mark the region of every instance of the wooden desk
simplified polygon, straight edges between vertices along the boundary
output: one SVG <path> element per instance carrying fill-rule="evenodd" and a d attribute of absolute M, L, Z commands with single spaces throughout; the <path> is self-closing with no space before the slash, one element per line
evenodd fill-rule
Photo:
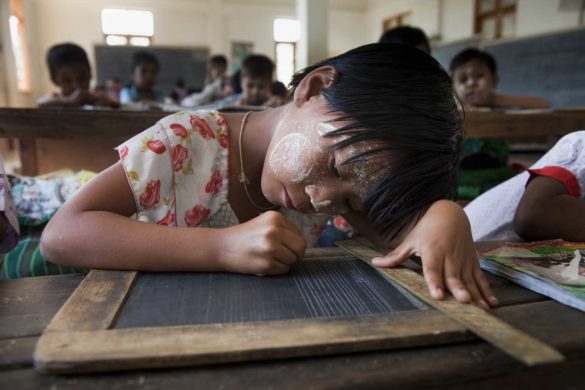
<path fill-rule="evenodd" d="M 170 369 L 81 376 L 64 376 L 40 374 L 32 369 L 32 354 L 36 340 L 53 315 L 82 279 L 80 274 L 31 278 L 0 282 L 0 389 L 67 388 L 102 389 L 151 388 L 210 388 L 362 388 L 366 387 L 397 388 L 447 388 L 452 389 L 477 388 L 492 389 L 498 386 L 532 388 L 580 388 L 583 384 L 585 361 L 584 313 L 572 309 L 497 277 L 488 275 L 493 288 L 502 305 L 493 311 L 495 315 L 560 350 L 569 359 L 562 363 L 538 367 L 526 368 L 492 346 L 479 340 L 438 346 L 299 359 L 244 363 L 192 368 Z"/>
<path fill-rule="evenodd" d="M 159 111 L 81 110 L 77 109 L 56 109 L 0 108 L 0 137 L 17 138 L 98 138 L 115 137 L 128 138 L 151 126 L 158 120 L 172 113 Z M 466 136 L 472 138 L 500 137 L 510 139 L 529 137 L 544 137 L 554 135 L 562 135 L 576 130 L 585 129 L 585 109 L 566 110 L 553 111 L 529 110 L 510 112 L 492 112 L 470 111 L 465 114 Z"/>
<path fill-rule="evenodd" d="M 0 108 L 0 137 L 22 139 L 22 152 L 23 174 L 34 175 L 66 167 L 77 169 L 89 169 L 98 171 L 117 161 L 117 155 L 112 149 L 120 143 L 152 125 L 171 112 L 153 111 L 87 110 L 73 109 L 38 109 Z M 501 137 L 509 140 L 542 139 L 555 138 L 576 130 L 585 129 L 585 110 L 527 111 L 512 112 L 467 112 L 465 124 L 466 136 L 470 138 Z"/>

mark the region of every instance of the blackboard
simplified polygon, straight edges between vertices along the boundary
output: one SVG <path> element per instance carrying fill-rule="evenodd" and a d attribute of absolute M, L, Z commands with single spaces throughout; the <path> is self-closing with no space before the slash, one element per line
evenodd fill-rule
<path fill-rule="evenodd" d="M 476 37 L 468 39 L 461 40 L 444 44 L 438 47 L 432 47 L 432 56 L 442 65 L 445 70 L 449 70 L 449 64 L 452 58 L 461 51 L 471 47 L 478 48 L 481 42 L 481 38 Z"/>
<path fill-rule="evenodd" d="M 572 30 L 539 36 L 518 39 L 502 42 L 481 42 L 476 39 L 456 42 L 433 49 L 433 56 L 447 69 L 451 58 L 460 51 L 468 47 L 481 47 L 494 56 L 498 64 L 499 82 L 497 92 L 504 94 L 542 97 L 548 100 L 553 108 L 560 108 L 585 106 L 585 27 Z"/>
<path fill-rule="evenodd" d="M 159 59 L 161 67 L 157 88 L 166 96 L 172 91 L 178 78 L 182 78 L 186 86 L 198 90 L 203 88 L 206 75 L 209 50 L 205 48 L 150 47 L 146 48 L 130 46 L 113 46 L 95 45 L 96 76 L 98 84 L 104 84 L 107 79 L 113 77 L 118 77 L 124 85 L 130 82 L 132 57 L 135 52 L 145 50 L 152 53 Z"/>
<path fill-rule="evenodd" d="M 126 328 L 150 326 L 166 326 L 195 324 L 282 320 L 304 318 L 337 317 L 350 317 L 422 309 L 426 306 L 386 279 L 366 263 L 356 259 L 309 261 L 297 263 L 288 274 L 262 277 L 229 273 L 176 273 L 158 274 L 142 273 L 135 285 L 118 318 L 115 328 Z"/>
<path fill-rule="evenodd" d="M 585 28 L 576 30 L 531 38 L 521 39 L 503 43 L 486 46 L 485 50 L 494 55 L 498 63 L 500 83 L 498 89 L 499 93 L 517 95 L 540 96 L 548 100 L 553 108 L 585 106 Z"/>

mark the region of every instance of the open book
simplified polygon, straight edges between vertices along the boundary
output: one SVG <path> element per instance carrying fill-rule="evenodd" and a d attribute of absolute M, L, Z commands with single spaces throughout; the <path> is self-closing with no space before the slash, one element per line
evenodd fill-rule
<path fill-rule="evenodd" d="M 522 286 L 585 312 L 585 243 L 573 243 L 559 240 L 528 243 L 507 243 L 480 251 L 480 264 L 483 269 L 506 278 Z"/>

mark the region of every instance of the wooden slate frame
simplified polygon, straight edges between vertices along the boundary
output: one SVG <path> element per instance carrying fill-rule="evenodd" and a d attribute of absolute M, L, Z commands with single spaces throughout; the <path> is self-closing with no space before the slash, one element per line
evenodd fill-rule
<path fill-rule="evenodd" d="M 222 363 L 243 361 L 332 354 L 448 343 L 468 340 L 474 337 L 463 326 L 434 310 L 417 310 L 360 317 L 318 318 L 272 321 L 113 329 L 116 318 L 139 275 L 139 272 L 92 270 L 51 321 L 38 341 L 34 355 L 34 366 L 42 372 L 77 373 Z M 313 261 L 354 258 L 339 248 L 308 249 L 304 261 Z"/>
<path fill-rule="evenodd" d="M 93 270 L 83 281 L 51 321 L 38 341 L 34 355 L 34 367 L 42 372 L 63 373 L 79 373 L 214 364 L 245 361 L 334 354 L 433 345 L 465 341 L 475 337 L 467 328 L 484 337 L 481 332 L 436 310 L 416 310 L 357 317 L 317 318 L 271 321 L 188 325 L 114 329 L 115 320 L 140 273 L 134 272 Z M 346 251 L 338 248 L 308 249 L 304 261 L 313 261 L 355 258 Z M 529 364 L 553 361 L 539 358 L 541 350 L 528 348 Z M 478 320 L 486 319 L 480 308 Z M 520 346 L 523 351 L 528 341 Z M 384 275 L 386 271 L 377 270 Z"/>

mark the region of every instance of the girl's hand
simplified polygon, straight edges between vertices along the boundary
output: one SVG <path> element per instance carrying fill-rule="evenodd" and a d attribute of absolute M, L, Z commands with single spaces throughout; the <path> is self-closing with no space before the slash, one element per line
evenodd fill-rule
<path fill-rule="evenodd" d="M 459 302 L 466 303 L 473 302 L 485 309 L 497 305 L 498 302 L 480 268 L 474 244 L 472 239 L 470 225 L 466 215 L 461 207 L 452 201 L 438 201 L 433 204 L 399 246 L 385 256 L 371 260 L 375 265 L 383 267 L 395 267 L 413 255 L 419 256 L 422 260 L 423 271 L 425 279 L 432 297 L 438 300 L 443 299 L 445 287 Z"/>
<path fill-rule="evenodd" d="M 225 271 L 261 275 L 269 275 L 287 273 L 292 265 L 303 258 L 306 245 L 304 238 L 294 223 L 277 211 L 269 211 L 245 223 L 222 229 L 222 242 L 220 246 L 219 260 Z"/>

